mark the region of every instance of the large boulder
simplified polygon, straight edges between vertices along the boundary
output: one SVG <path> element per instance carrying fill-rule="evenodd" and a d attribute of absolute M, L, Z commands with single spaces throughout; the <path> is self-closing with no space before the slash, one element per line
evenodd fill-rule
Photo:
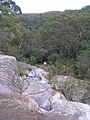
<path fill-rule="evenodd" d="M 59 120 L 90 120 L 90 106 L 88 105 L 87 105 L 80 103 L 71 102 L 63 100 L 60 100 L 58 95 L 57 94 L 52 97 L 51 100 L 51 101 L 53 105 L 53 109 L 49 112 L 50 111 L 46 111 L 39 107 L 37 103 L 33 100 L 35 99 L 30 98 L 28 99 L 22 96 L 17 96 L 13 95 L 15 96 L 10 95 L 0 94 L 0 120 L 56 120 L 54 119 Z"/>
<path fill-rule="evenodd" d="M 15 93 L 13 94 L 18 93 L 22 92 L 20 90 L 20 89 L 22 86 L 18 78 L 19 78 L 18 73 L 17 61 L 15 57 L 11 56 L 4 55 L 0 55 L 0 93 Z"/>
<path fill-rule="evenodd" d="M 26 98 L 22 96 L 17 96 L 13 95 L 15 96 L 10 95 L 0 94 L 0 120 L 45 120 L 45 116 L 42 114 L 38 112 L 37 113 L 37 108 L 39 112 L 39 108 L 38 105 L 33 99 L 29 99 L 29 100 Z"/>
<path fill-rule="evenodd" d="M 52 109 L 51 114 L 57 114 L 61 116 L 62 114 L 62 118 L 65 117 L 71 120 L 90 120 L 90 106 L 86 104 L 75 102 L 68 101 L 64 100 L 61 100 L 59 94 L 58 93 L 56 94 L 53 96 L 52 96 L 50 100 L 53 105 L 53 111 Z M 62 120 L 67 120 L 65 118 Z M 58 116 L 57 117 L 58 119 Z"/>
<path fill-rule="evenodd" d="M 60 95 L 60 99 L 62 99 L 66 100 L 64 96 L 60 93 L 59 93 L 51 88 L 49 84 L 38 82 L 40 81 L 36 81 L 29 79 L 25 82 L 25 84 L 28 80 L 28 83 L 26 89 L 24 87 L 24 90 L 23 95 L 27 97 L 28 98 L 32 98 L 38 103 L 39 107 L 40 107 L 48 111 L 50 111 L 51 110 L 53 106 L 51 104 L 49 99 L 55 94 L 58 93 Z"/>

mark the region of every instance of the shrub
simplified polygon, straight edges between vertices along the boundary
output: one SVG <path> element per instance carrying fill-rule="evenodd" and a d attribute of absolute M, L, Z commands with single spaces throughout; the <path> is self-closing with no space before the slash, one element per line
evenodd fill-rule
<path fill-rule="evenodd" d="M 34 65 L 37 63 L 37 60 L 35 56 L 31 56 L 30 58 L 30 62 L 33 66 Z"/>
<path fill-rule="evenodd" d="M 56 75 L 58 72 L 57 66 L 56 68 L 55 65 L 52 64 L 48 66 L 48 69 L 51 74 L 52 75 Z"/>
<path fill-rule="evenodd" d="M 26 71 L 26 70 L 19 65 L 18 66 L 18 72 L 20 76 L 24 76 Z"/>
<path fill-rule="evenodd" d="M 72 81 L 66 81 L 60 88 L 60 90 L 65 96 L 67 100 L 72 100 L 74 91 L 75 91 L 76 87 L 74 82 Z"/>

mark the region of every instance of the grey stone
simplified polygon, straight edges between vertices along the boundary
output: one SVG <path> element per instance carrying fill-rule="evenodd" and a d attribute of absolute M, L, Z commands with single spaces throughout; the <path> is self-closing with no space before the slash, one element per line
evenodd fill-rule
<path fill-rule="evenodd" d="M 75 102 L 67 101 L 65 97 L 61 93 L 56 91 L 52 89 L 48 83 L 43 83 L 37 80 L 38 81 L 34 81 L 32 78 L 28 78 L 24 76 L 23 77 L 19 76 L 18 71 L 18 64 L 16 58 L 11 56 L 1 55 L 0 56 L 0 120 L 56 120 L 90 120 L 90 107 L 89 105 Z"/>

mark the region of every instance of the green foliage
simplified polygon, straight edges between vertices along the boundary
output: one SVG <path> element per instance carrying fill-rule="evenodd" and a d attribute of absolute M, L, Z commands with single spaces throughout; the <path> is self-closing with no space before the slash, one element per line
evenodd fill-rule
<path fill-rule="evenodd" d="M 57 61 L 56 60 L 55 65 L 59 71 L 59 74 L 68 75 L 73 76 L 74 74 L 74 60 L 70 59 L 68 60 L 61 61 Z"/>
<path fill-rule="evenodd" d="M 37 62 L 37 60 L 35 56 L 31 56 L 30 59 L 30 64 L 35 65 Z"/>
<path fill-rule="evenodd" d="M 25 14 L 17 16 L 7 7 L 5 5 L 1 5 L 0 8 L 5 14 L 0 14 L 0 51 L 4 54 L 14 55 L 19 60 L 25 61 L 34 65 L 34 64 L 38 63 L 38 64 L 42 63 L 46 61 L 49 65 L 49 69 L 53 75 L 58 74 L 70 75 L 83 79 L 88 78 L 86 79 L 90 79 L 90 66 L 89 64 L 90 58 L 90 11 L 89 6 L 80 10 L 67 10 L 63 12 L 52 12 L 41 14 Z M 16 8 L 16 14 L 20 10 L 19 6 L 18 6 L 14 3 L 16 2 L 10 1 L 10 4 L 14 5 L 15 10 Z M 6 14 L 11 11 L 11 15 Z"/>
<path fill-rule="evenodd" d="M 76 86 L 74 82 L 72 81 L 66 81 L 60 88 L 60 90 L 65 96 L 67 100 L 72 100 L 73 96 L 74 91 L 75 93 L 76 87 Z"/>
<path fill-rule="evenodd" d="M 73 60 L 69 59 L 71 60 L 59 61 L 58 60 L 54 62 L 50 62 L 48 66 L 48 69 L 51 74 L 51 76 L 57 75 L 58 74 L 63 75 L 61 74 L 65 75 L 74 76 L 75 75 L 74 71 L 74 67 L 73 62 L 74 64 Z"/>
<path fill-rule="evenodd" d="M 5 15 L 9 14 L 14 15 L 14 14 L 9 8 L 4 5 L 0 5 L 0 10 L 1 14 Z"/>
<path fill-rule="evenodd" d="M 27 49 L 25 53 L 28 58 L 30 58 L 30 56 L 34 56 L 37 58 L 37 62 L 40 63 L 44 63 L 42 62 L 47 61 L 47 63 L 51 63 L 53 64 L 49 66 L 50 71 L 54 71 L 51 73 L 56 74 L 62 74 L 71 75 L 82 79 L 87 78 L 89 79 L 90 78 L 89 71 L 90 71 L 88 66 L 89 60 L 89 55 L 90 37 L 90 17 L 89 6 L 87 6 L 80 10 L 67 10 L 63 12 L 52 12 L 41 14 L 29 14 L 18 17 L 22 24 L 30 30 L 30 36 L 28 36 L 28 44 L 26 49 Z M 83 64 L 87 64 L 85 65 L 83 67 Z"/>
<path fill-rule="evenodd" d="M 48 66 L 48 69 L 52 76 L 57 74 L 58 72 L 57 66 L 56 68 L 53 64 L 52 64 Z"/>
<path fill-rule="evenodd" d="M 26 71 L 25 69 L 18 65 L 18 72 L 20 76 L 24 76 Z"/>
<path fill-rule="evenodd" d="M 59 54 L 55 52 L 53 53 L 52 54 L 48 56 L 48 61 L 52 61 L 52 63 L 56 63 L 54 62 L 60 59 L 60 54 Z"/>
<path fill-rule="evenodd" d="M 85 94 L 83 95 L 82 102 L 88 104 L 90 104 L 90 80 L 88 83 L 87 89 L 86 87 L 87 90 Z"/>
<path fill-rule="evenodd" d="M 90 5 L 88 5 L 83 7 L 82 6 L 82 10 L 90 10 Z"/>
<path fill-rule="evenodd" d="M 77 74 L 79 78 L 84 78 L 82 79 L 86 78 L 89 79 L 90 77 L 90 50 L 84 50 L 77 58 L 76 65 L 75 63 L 76 69 L 75 68 L 76 76 Z"/>

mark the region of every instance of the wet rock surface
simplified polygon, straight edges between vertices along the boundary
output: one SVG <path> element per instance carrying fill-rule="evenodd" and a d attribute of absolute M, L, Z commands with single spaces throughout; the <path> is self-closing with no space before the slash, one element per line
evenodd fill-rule
<path fill-rule="evenodd" d="M 46 71 L 45 73 L 44 71 L 39 69 L 40 70 L 38 76 L 36 74 L 37 79 L 33 79 L 33 77 L 29 76 L 27 76 L 26 74 L 30 69 L 32 72 L 33 67 L 29 66 L 29 68 L 28 69 L 28 65 L 23 63 L 21 64 L 20 62 L 19 66 L 23 64 L 23 67 L 25 67 L 25 75 L 22 76 L 19 75 L 18 70 L 18 65 L 16 58 L 11 56 L 1 55 L 0 56 L 0 120 L 56 120 L 90 120 L 90 107 L 89 105 L 80 103 L 67 101 L 65 97 L 61 93 L 56 91 L 52 89 L 46 80 L 47 80 L 44 75 L 46 75 Z M 38 68 L 34 67 L 37 71 L 38 73 Z M 43 78 L 44 78 L 45 82 L 42 82 Z M 41 79 L 39 79 L 40 77 L 41 75 Z"/>

